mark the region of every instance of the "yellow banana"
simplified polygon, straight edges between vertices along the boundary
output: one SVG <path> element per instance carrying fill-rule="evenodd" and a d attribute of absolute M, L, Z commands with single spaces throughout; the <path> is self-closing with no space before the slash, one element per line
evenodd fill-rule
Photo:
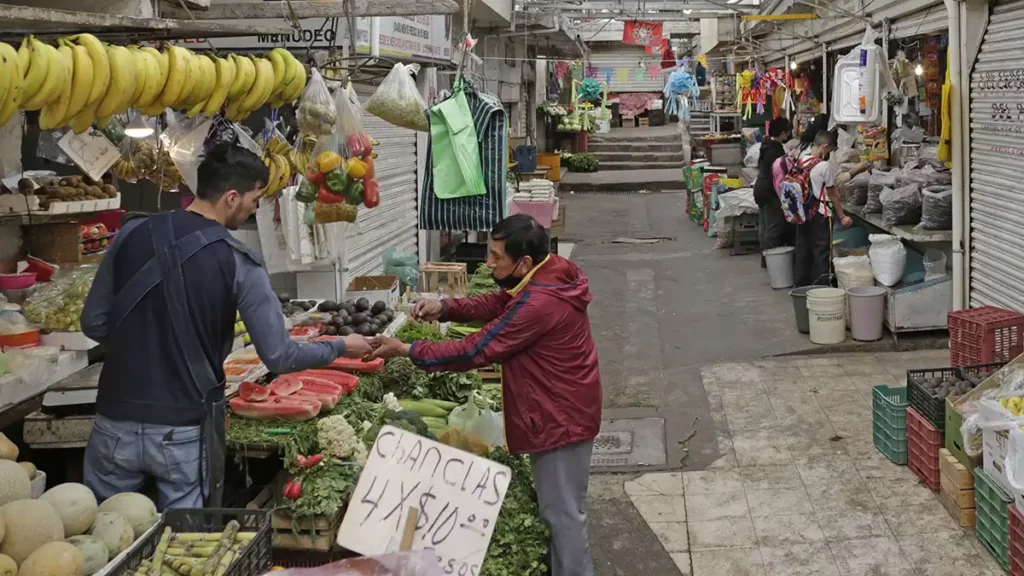
<path fill-rule="evenodd" d="M 8 92 L 13 86 L 11 80 L 10 67 L 17 67 L 20 71 L 20 59 L 11 46 L 4 44 L 5 48 L 0 51 L 0 107 L 2 107 L 2 103 L 6 101 Z M 10 58 L 7 49 L 10 49 L 14 54 L 13 62 Z"/>
<path fill-rule="evenodd" d="M 24 74 L 28 72 L 31 56 L 29 45 L 29 37 L 23 38 L 23 39 L 17 52 L 20 65 Z"/>
<path fill-rule="evenodd" d="M 71 83 L 72 94 L 68 107 L 62 120 L 61 125 L 65 124 L 86 106 L 94 82 L 94 70 L 92 61 L 85 47 L 68 42 L 64 44 L 71 49 L 73 54 L 73 73 Z"/>
<path fill-rule="evenodd" d="M 176 108 L 181 108 L 187 106 L 193 95 L 196 86 L 201 82 L 202 66 L 197 56 L 188 49 L 183 49 L 186 53 L 190 73 L 183 85 L 178 101 L 171 107 Z"/>
<path fill-rule="evenodd" d="M 135 77 L 136 79 L 135 88 L 131 96 L 128 100 L 129 106 L 133 105 L 141 96 L 147 81 L 148 69 L 144 55 L 135 45 L 128 48 L 132 58 L 131 62 L 135 71 Z"/>
<path fill-rule="evenodd" d="M 8 78 L 8 88 L 4 98 L 0 103 L 0 126 L 6 124 L 17 110 L 22 98 L 24 77 L 24 69 L 22 68 L 20 54 L 13 49 L 10 45 L 0 42 L 0 60 L 3 64 L 0 74 L 6 74 Z"/>
<path fill-rule="evenodd" d="M 72 94 L 73 81 L 66 81 L 62 83 L 60 93 L 56 99 L 44 106 L 41 110 L 39 118 L 39 126 L 41 130 L 52 130 L 60 127 L 67 113 Z M 73 78 L 74 57 L 71 47 L 63 44 L 58 51 L 60 58 L 58 64 L 63 70 L 61 74 L 63 78 Z"/>
<path fill-rule="evenodd" d="M 149 49 L 139 49 L 135 58 L 142 58 L 146 71 L 146 79 L 145 84 L 139 96 L 133 103 L 133 107 L 138 108 L 143 108 L 152 105 L 159 95 L 163 88 L 166 81 L 166 66 L 161 69 L 160 60 L 160 53 L 151 48 Z"/>
<path fill-rule="evenodd" d="M 242 118 L 242 111 L 240 110 L 241 104 L 241 98 L 232 100 L 228 104 L 225 114 L 225 118 L 231 122 L 239 122 Z"/>
<path fill-rule="evenodd" d="M 33 36 L 28 36 L 23 40 L 19 49 L 19 59 L 22 64 L 23 82 L 23 94 L 22 99 L 25 103 L 38 92 L 46 78 L 47 62 L 45 51 L 36 48 L 43 45 L 37 42 Z"/>
<path fill-rule="evenodd" d="M 55 47 L 43 43 L 32 37 L 29 42 L 32 55 L 29 72 L 29 80 L 34 81 L 33 69 L 41 70 L 44 75 L 44 79 L 30 98 L 23 98 L 22 108 L 26 110 L 38 110 L 57 97 L 63 80 L 64 68 L 60 64 L 60 56 Z"/>
<path fill-rule="evenodd" d="M 200 55 L 199 59 L 202 69 L 204 83 L 199 93 L 198 101 L 203 102 L 207 101 L 216 89 L 218 80 L 218 73 L 217 66 L 213 58 L 207 55 Z"/>
<path fill-rule="evenodd" d="M 182 91 L 191 73 L 190 63 L 188 58 L 188 54 L 184 49 L 171 45 L 165 49 L 168 59 L 168 71 L 167 80 L 160 95 L 159 100 L 165 108 L 174 105 L 179 99 Z"/>
<path fill-rule="evenodd" d="M 96 111 L 103 100 L 98 101 L 84 108 L 70 120 L 69 125 L 72 130 L 77 134 L 81 134 L 88 130 L 92 125 L 96 116 Z"/>
<path fill-rule="evenodd" d="M 229 91 L 229 98 L 233 100 L 238 99 L 242 99 L 249 91 L 255 81 L 255 67 L 253 61 L 247 57 L 232 55 L 235 60 L 237 72 L 236 75 L 236 80 Z"/>
<path fill-rule="evenodd" d="M 188 110 L 186 114 L 187 118 L 193 118 L 197 115 L 202 112 L 206 104 L 205 100 L 204 102 L 200 102 L 196 104 Z"/>
<path fill-rule="evenodd" d="M 229 61 L 222 58 L 216 58 L 217 72 L 217 83 L 214 92 L 207 101 L 204 107 L 204 114 L 211 117 L 215 115 L 223 107 L 229 89 L 234 80 L 234 66 Z"/>
<path fill-rule="evenodd" d="M 254 63 L 256 70 L 256 78 L 253 86 L 243 99 L 241 106 L 241 110 L 247 112 L 257 109 L 265 103 L 273 88 L 274 75 L 272 65 L 268 60 L 261 58 L 255 58 Z"/>
<path fill-rule="evenodd" d="M 280 50 L 282 56 L 285 60 L 287 68 L 284 81 L 286 87 L 288 85 L 294 80 L 296 74 L 297 74 L 303 69 L 301 65 L 290 52 L 282 48 L 278 48 L 274 50 Z"/>
<path fill-rule="evenodd" d="M 148 106 L 137 110 L 145 116 L 152 117 L 158 116 L 166 110 L 166 106 L 158 99 Z"/>
<path fill-rule="evenodd" d="M 100 104 L 96 111 L 96 116 L 101 119 L 112 115 L 124 106 L 124 102 L 130 102 L 130 98 L 134 94 L 136 82 L 136 70 L 131 52 L 126 48 L 119 46 L 108 46 L 108 57 L 110 62 L 111 78 L 110 85 L 106 95 L 101 99 Z"/>
<path fill-rule="evenodd" d="M 292 81 L 277 97 L 274 108 L 280 107 L 281 105 L 295 101 L 302 93 L 305 87 L 307 78 L 305 73 L 305 69 L 296 61 L 299 68 Z"/>
<path fill-rule="evenodd" d="M 278 94 L 286 85 L 285 79 L 288 71 L 288 64 L 277 48 L 267 54 L 267 58 L 270 62 L 272 66 L 274 76 L 273 87 L 271 91 L 272 96 Z"/>
<path fill-rule="evenodd" d="M 103 98 L 108 91 L 110 80 L 110 72 L 109 59 L 106 48 L 101 41 L 91 34 L 83 33 L 68 38 L 76 44 L 82 46 L 88 51 L 93 67 L 93 82 L 89 96 L 86 101 L 86 106 L 93 104 Z"/>

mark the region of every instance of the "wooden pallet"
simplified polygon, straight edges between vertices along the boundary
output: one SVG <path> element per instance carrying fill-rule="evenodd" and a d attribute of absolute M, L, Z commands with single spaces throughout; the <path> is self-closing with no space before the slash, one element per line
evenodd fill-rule
<path fill-rule="evenodd" d="M 296 521 L 289 512 L 282 510 L 275 510 L 271 516 L 272 548 L 287 550 L 300 550 L 326 552 L 331 551 L 334 546 L 336 532 L 342 517 L 340 509 L 332 515 L 326 516 L 305 517 Z M 288 478 L 287 470 L 281 470 L 270 483 L 266 485 L 245 507 L 251 509 L 271 509 L 278 500 L 281 491 Z"/>
<path fill-rule="evenodd" d="M 466 263 L 432 262 L 427 262 L 420 267 L 420 282 L 421 292 L 435 293 L 443 297 L 454 298 L 460 298 L 468 296 L 468 279 Z"/>
<path fill-rule="evenodd" d="M 482 379 L 485 384 L 500 384 L 502 379 L 500 372 L 489 370 L 478 370 L 477 373 Z"/>

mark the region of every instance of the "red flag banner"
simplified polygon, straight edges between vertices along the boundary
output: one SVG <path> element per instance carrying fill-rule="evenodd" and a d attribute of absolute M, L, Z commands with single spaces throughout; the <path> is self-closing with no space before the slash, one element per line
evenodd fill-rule
<path fill-rule="evenodd" d="M 627 44 L 647 47 L 648 46 L 660 48 L 662 45 L 662 23 L 635 21 L 628 21 L 624 23 L 623 42 Z"/>

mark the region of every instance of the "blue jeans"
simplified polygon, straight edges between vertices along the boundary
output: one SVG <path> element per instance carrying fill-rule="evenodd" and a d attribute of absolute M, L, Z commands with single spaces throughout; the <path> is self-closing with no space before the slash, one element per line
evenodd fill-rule
<path fill-rule="evenodd" d="M 203 508 L 203 491 L 201 487 L 200 460 L 200 426 L 179 427 L 112 420 L 97 414 L 86 448 L 84 460 L 84 482 L 95 494 L 100 502 L 120 492 L 141 492 L 148 477 L 155 479 L 158 491 L 157 508 L 162 511 L 169 508 Z"/>

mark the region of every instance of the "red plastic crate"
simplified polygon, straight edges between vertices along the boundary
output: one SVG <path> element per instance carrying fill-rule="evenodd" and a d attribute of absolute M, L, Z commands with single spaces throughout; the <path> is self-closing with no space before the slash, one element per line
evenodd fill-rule
<path fill-rule="evenodd" d="M 1024 517 L 1014 504 L 1010 504 L 1009 509 L 1009 573 L 1012 576 L 1024 576 Z"/>
<path fill-rule="evenodd" d="M 950 359 L 951 367 L 957 367 L 996 362 L 1008 362 L 1024 352 L 1024 315 L 1001 308 L 988 306 L 984 307 L 950 312 L 947 319 L 950 341 Z"/>
<path fill-rule="evenodd" d="M 942 435 L 915 410 L 909 406 L 906 411 L 908 457 L 908 466 L 914 474 L 923 480 L 933 491 L 938 492 L 940 487 L 939 451 L 942 446 Z"/>

